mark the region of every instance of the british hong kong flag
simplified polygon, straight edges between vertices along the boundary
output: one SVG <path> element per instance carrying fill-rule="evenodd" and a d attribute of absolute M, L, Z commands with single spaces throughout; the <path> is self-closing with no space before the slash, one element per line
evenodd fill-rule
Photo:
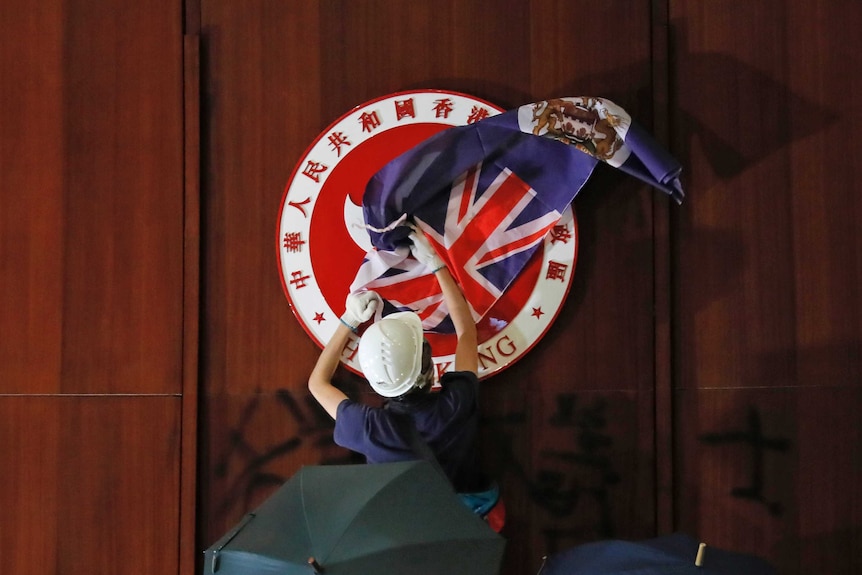
<path fill-rule="evenodd" d="M 471 124 L 444 130 L 389 162 L 368 182 L 363 199 L 363 214 L 373 247 L 363 260 L 350 291 L 375 290 L 387 301 L 387 309 L 417 310 L 427 331 L 449 332 L 453 329 L 433 272 L 410 256 L 407 221 L 412 220 L 421 227 L 462 288 L 476 321 L 482 318 L 516 278 L 601 161 L 627 173 L 682 201 L 683 193 L 679 178 L 680 164 L 621 108 L 606 99 L 590 97 L 565 97 L 530 104 Z"/>

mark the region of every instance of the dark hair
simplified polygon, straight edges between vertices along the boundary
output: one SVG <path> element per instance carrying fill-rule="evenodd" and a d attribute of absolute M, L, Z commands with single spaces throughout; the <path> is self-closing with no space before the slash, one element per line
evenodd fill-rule
<path fill-rule="evenodd" d="M 422 357 L 422 367 L 421 371 L 423 374 L 429 371 L 433 368 L 433 362 L 432 349 L 430 344 L 427 339 L 423 338 Z"/>
<path fill-rule="evenodd" d="M 402 395 L 391 399 L 398 401 L 405 400 L 410 397 L 414 397 L 419 394 L 428 393 L 433 386 L 433 358 L 431 346 L 427 339 L 423 338 L 422 355 L 422 368 L 415 385 L 408 391 Z"/>

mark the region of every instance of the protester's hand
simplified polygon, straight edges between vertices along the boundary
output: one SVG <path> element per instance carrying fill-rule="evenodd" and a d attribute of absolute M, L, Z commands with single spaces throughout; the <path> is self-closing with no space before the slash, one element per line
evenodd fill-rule
<path fill-rule="evenodd" d="M 445 266 L 444 262 L 437 254 L 422 230 L 417 226 L 411 225 L 411 232 L 408 236 L 412 242 L 410 249 L 413 256 L 419 261 L 435 272 Z"/>
<path fill-rule="evenodd" d="M 371 319 L 377 309 L 382 303 L 381 297 L 375 291 L 364 291 L 356 293 L 352 293 L 347 296 L 346 303 L 346 309 L 340 320 L 352 330 L 356 331 L 361 324 Z"/>

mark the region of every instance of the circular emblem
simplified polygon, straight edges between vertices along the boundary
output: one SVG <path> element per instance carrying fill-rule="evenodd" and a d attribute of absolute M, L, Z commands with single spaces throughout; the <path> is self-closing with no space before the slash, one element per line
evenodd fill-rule
<path fill-rule="evenodd" d="M 463 93 L 435 90 L 420 90 L 392 94 L 365 103 L 344 114 L 315 139 L 295 167 L 282 197 L 277 232 L 277 255 L 282 285 L 295 317 L 318 346 L 323 347 L 337 328 L 349 288 L 371 244 L 364 225 L 361 203 L 367 181 L 389 161 L 438 132 L 454 126 L 465 125 L 502 112 L 502 108 Z M 577 223 L 570 206 L 521 273 L 477 325 L 479 341 L 479 376 L 483 379 L 509 366 L 525 355 L 544 335 L 557 316 L 571 286 L 577 254 Z M 453 368 L 456 340 L 454 335 L 428 333 L 438 377 Z M 352 337 L 342 354 L 342 363 L 356 373 L 361 373 L 356 356 L 358 337 Z"/>

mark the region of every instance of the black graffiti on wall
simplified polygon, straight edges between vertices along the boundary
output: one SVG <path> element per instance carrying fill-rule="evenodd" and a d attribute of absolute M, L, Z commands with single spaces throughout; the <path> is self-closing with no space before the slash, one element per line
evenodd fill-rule
<path fill-rule="evenodd" d="M 750 463 L 749 484 L 741 487 L 733 487 L 730 492 L 733 497 L 753 501 L 765 506 L 769 513 L 774 516 L 779 516 L 783 514 L 783 506 L 780 502 L 769 500 L 765 494 L 765 472 L 767 452 L 786 452 L 789 448 L 789 441 L 784 438 L 769 437 L 765 435 L 760 413 L 756 408 L 750 408 L 748 413 L 746 429 L 704 434 L 699 436 L 700 441 L 710 446 L 737 445 L 748 449 Z"/>
<path fill-rule="evenodd" d="M 549 514 L 552 520 L 542 529 L 548 552 L 561 548 L 564 539 L 611 538 L 616 531 L 613 518 L 612 490 L 620 481 L 620 476 L 613 466 L 613 439 L 607 432 L 607 400 L 600 396 L 587 403 L 575 394 L 560 394 L 554 398 L 554 411 L 541 422 L 552 431 L 564 430 L 566 434 L 552 446 L 538 450 L 538 468 L 530 473 L 513 448 L 517 435 L 525 432 L 526 412 L 520 411 L 492 417 L 483 420 L 498 440 L 494 442 L 501 467 L 498 473 L 511 473 L 524 488 L 531 501 Z"/>
<path fill-rule="evenodd" d="M 531 454 L 517 455 L 513 447 L 517 437 L 526 433 L 527 412 L 522 411 L 484 418 L 482 424 L 494 430 L 501 468 L 497 472 L 511 474 L 526 492 L 530 501 L 548 513 L 549 518 L 542 530 L 549 552 L 563 547 L 562 541 L 613 537 L 616 530 L 613 519 L 612 490 L 621 480 L 613 464 L 613 440 L 607 431 L 607 400 L 601 396 L 588 401 L 574 394 L 560 394 L 554 398 L 553 409 L 539 421 L 540 434 L 554 435 L 558 441 L 537 451 L 538 464 L 525 465 L 524 458 Z M 288 391 L 278 391 L 275 396 L 284 418 L 278 425 L 289 431 L 286 437 L 272 444 L 262 446 L 254 440 L 256 427 L 264 423 L 271 426 L 272 414 L 264 417 L 261 412 L 273 396 L 257 393 L 244 406 L 235 424 L 230 428 L 225 449 L 214 461 L 214 478 L 229 481 L 216 508 L 217 517 L 227 516 L 239 508 L 247 510 L 257 496 L 283 484 L 289 478 L 277 471 L 277 462 L 303 448 L 309 448 L 318 455 L 318 464 L 358 463 L 356 456 L 334 444 L 332 437 L 333 422 L 310 396 L 298 399 Z"/>
<path fill-rule="evenodd" d="M 298 402 L 291 393 L 285 390 L 278 390 L 275 395 L 278 404 L 284 413 L 284 419 L 279 421 L 279 427 L 290 431 L 290 435 L 276 443 L 264 446 L 255 445 L 249 438 L 259 416 L 263 401 L 268 401 L 272 397 L 258 393 L 246 403 L 236 424 L 229 430 L 226 448 L 216 459 L 214 465 L 214 478 L 230 480 L 220 504 L 216 510 L 218 516 L 222 516 L 239 504 L 246 511 L 257 494 L 281 485 L 289 478 L 272 469 L 278 461 L 290 455 L 303 446 L 309 446 L 320 453 L 319 464 L 342 464 L 354 462 L 352 456 L 333 442 L 333 422 L 311 397 L 305 397 L 303 402 Z M 270 425 L 272 420 L 268 418 L 266 422 Z"/>

